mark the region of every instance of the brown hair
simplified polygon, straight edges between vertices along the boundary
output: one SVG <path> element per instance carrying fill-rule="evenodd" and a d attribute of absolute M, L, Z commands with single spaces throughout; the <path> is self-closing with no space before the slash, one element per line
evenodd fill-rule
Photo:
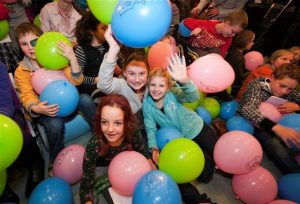
<path fill-rule="evenodd" d="M 124 69 L 122 70 L 126 70 L 128 64 L 133 61 L 144 62 L 146 64 L 147 70 L 148 71 L 149 71 L 149 67 L 150 67 L 148 62 L 147 55 L 144 53 L 140 51 L 134 51 L 133 53 L 129 54 L 125 61 L 124 65 Z"/>
<path fill-rule="evenodd" d="M 255 35 L 255 33 L 253 31 L 249 30 L 243 30 L 243 31 L 235 35 L 232 42 L 232 47 L 236 49 L 240 49 L 244 50 L 247 46 L 253 39 Z"/>
<path fill-rule="evenodd" d="M 243 29 L 245 29 L 248 25 L 248 17 L 246 12 L 244 11 L 236 11 L 229 14 L 229 15 L 224 18 L 224 22 L 229 22 L 231 26 L 233 26 L 237 25 L 241 27 Z"/>
<path fill-rule="evenodd" d="M 108 152 L 110 146 L 109 145 L 104 135 L 103 134 L 100 123 L 102 115 L 101 115 L 103 107 L 106 106 L 117 107 L 121 109 L 124 113 L 124 134 L 125 138 L 124 141 L 127 145 L 127 150 L 132 150 L 133 134 L 137 124 L 135 116 L 132 113 L 130 105 L 128 101 L 124 96 L 115 94 L 111 94 L 102 98 L 100 103 L 97 108 L 95 120 L 94 125 L 95 133 L 98 138 L 100 142 L 100 154 L 101 156 L 105 156 Z"/>
<path fill-rule="evenodd" d="M 270 58 L 270 63 L 272 63 L 278 58 L 282 56 L 290 53 L 292 54 L 289 50 L 285 49 L 278 49 L 280 50 L 275 50 L 277 51 L 273 52 Z"/>
<path fill-rule="evenodd" d="M 97 31 L 98 26 L 101 22 L 96 18 L 94 16 L 91 12 L 86 12 L 82 17 L 81 19 L 77 21 L 76 25 L 75 34 L 78 44 L 82 45 L 83 44 L 90 44 L 92 41 L 93 36 L 92 33 L 93 32 Z"/>
<path fill-rule="evenodd" d="M 31 23 L 25 22 L 27 23 L 23 23 L 18 26 L 15 31 L 16 38 L 17 40 L 21 37 L 25 36 L 27 34 L 34 34 L 39 37 L 40 36 L 44 33 L 43 32 L 40 28 L 35 25 Z"/>
<path fill-rule="evenodd" d="M 171 76 L 166 69 L 158 68 L 153 68 L 150 72 L 149 76 L 148 85 L 149 85 L 151 78 L 156 77 L 161 77 L 166 79 L 169 89 L 170 88 L 174 85 L 174 81 L 173 81 Z"/>
<path fill-rule="evenodd" d="M 274 70 L 273 75 L 275 79 L 279 79 L 288 78 L 296 80 L 299 84 L 300 82 L 300 67 L 298 65 L 294 64 L 284 64 Z"/>

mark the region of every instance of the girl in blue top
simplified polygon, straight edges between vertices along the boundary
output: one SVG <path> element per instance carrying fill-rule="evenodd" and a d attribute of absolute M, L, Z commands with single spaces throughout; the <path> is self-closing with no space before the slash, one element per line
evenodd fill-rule
<path fill-rule="evenodd" d="M 192 102 L 199 99 L 199 93 L 194 83 L 188 78 L 184 56 L 181 60 L 177 54 L 169 59 L 169 67 L 165 70 L 160 68 L 156 68 L 151 71 L 149 75 L 148 89 L 150 94 L 143 103 L 143 111 L 145 127 L 147 134 L 149 148 L 152 150 L 152 158 L 156 164 L 159 156 L 159 151 L 157 147 L 155 135 L 157 130 L 157 126 L 161 127 L 169 127 L 174 128 L 181 132 L 185 137 L 193 140 L 200 146 L 204 153 L 205 157 L 205 167 L 199 179 L 203 182 L 208 182 L 212 179 L 214 168 L 214 164 L 212 159 L 214 146 L 218 138 L 212 129 L 207 125 L 203 121 L 196 113 L 185 108 L 181 103 L 184 102 Z M 176 87 L 172 86 L 172 77 L 176 82 Z"/>

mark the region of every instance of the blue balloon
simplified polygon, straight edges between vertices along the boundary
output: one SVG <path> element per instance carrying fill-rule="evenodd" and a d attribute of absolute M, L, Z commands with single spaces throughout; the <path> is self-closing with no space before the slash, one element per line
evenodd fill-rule
<path fill-rule="evenodd" d="M 133 204 L 142 204 L 140 203 L 147 204 L 180 204 L 182 203 L 181 196 L 179 189 L 176 183 L 166 174 L 161 171 L 157 170 L 153 170 L 144 175 L 139 181 L 136 186 L 134 191 L 132 200 Z"/>
<path fill-rule="evenodd" d="M 183 20 L 179 23 L 179 32 L 182 37 L 190 37 L 191 31 L 191 30 L 184 25 Z"/>
<path fill-rule="evenodd" d="M 232 100 L 234 101 L 229 101 L 221 103 L 220 112 L 220 116 L 223 120 L 227 120 L 235 115 L 237 109 L 239 104 L 238 103 L 236 100 Z"/>
<path fill-rule="evenodd" d="M 90 131 L 90 127 L 86 120 L 80 115 L 76 115 L 73 119 L 65 123 L 65 130 L 64 139 L 64 143 L 67 143 L 73 140 L 87 132 Z"/>
<path fill-rule="evenodd" d="M 228 131 L 238 130 L 246 132 L 252 135 L 253 135 L 254 131 L 253 125 L 246 119 L 244 117 L 238 116 L 234 116 L 232 117 L 226 121 L 226 127 Z"/>
<path fill-rule="evenodd" d="M 199 106 L 195 111 L 204 121 L 206 124 L 210 124 L 212 120 L 212 117 L 209 111 L 205 108 L 201 106 Z"/>
<path fill-rule="evenodd" d="M 293 173 L 291 174 L 286 175 L 282 177 L 281 177 L 278 183 L 278 190 L 279 196 L 280 198 L 296 202 L 296 203 L 300 203 L 300 192 L 299 194 L 300 186 L 300 173 Z"/>
<path fill-rule="evenodd" d="M 117 39 L 123 44 L 129 47 L 138 48 L 143 48 L 151 45 L 163 38 L 168 31 L 171 23 L 172 11 L 168 1 L 166 0 L 120 0 L 113 13 L 112 20 L 112 29 L 113 33 Z"/>
<path fill-rule="evenodd" d="M 299 114 L 294 113 L 285 115 L 280 119 L 279 124 L 280 124 L 287 127 L 292 128 L 298 131 L 300 131 L 300 114 Z M 290 147 L 294 150 L 298 152 L 300 152 L 300 148 L 295 145 L 295 144 L 290 141 L 288 141 L 290 145 Z"/>
<path fill-rule="evenodd" d="M 28 204 L 72 204 L 73 202 L 72 190 L 67 182 L 60 178 L 54 177 L 45 180 L 38 184 L 30 196 Z"/>
<path fill-rule="evenodd" d="M 292 128 L 298 131 L 300 131 L 300 114 L 292 113 L 294 114 L 289 114 L 285 115 L 280 119 L 279 124 L 283 125 L 284 126 Z"/>
<path fill-rule="evenodd" d="M 177 130 L 173 128 L 167 127 L 163 127 L 158 130 L 156 134 L 156 141 L 159 149 L 162 150 L 165 145 L 170 141 L 177 138 L 182 138 L 183 136 L 183 134 Z"/>
<path fill-rule="evenodd" d="M 40 96 L 40 101 L 48 101 L 48 105 L 57 104 L 59 107 L 59 111 L 57 115 L 57 116 L 64 117 L 71 115 L 77 108 L 79 101 L 79 94 L 75 86 L 69 82 L 64 80 L 58 80 L 53 82 L 46 86 Z"/>
<path fill-rule="evenodd" d="M 78 7 L 84 10 L 86 10 L 88 7 L 87 1 L 85 0 L 75 0 L 75 4 L 78 6 L 80 6 Z"/>

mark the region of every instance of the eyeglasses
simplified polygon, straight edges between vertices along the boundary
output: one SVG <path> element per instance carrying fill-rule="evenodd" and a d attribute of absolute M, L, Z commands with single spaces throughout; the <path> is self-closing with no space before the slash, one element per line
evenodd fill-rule
<path fill-rule="evenodd" d="M 35 47 L 35 46 L 37 42 L 38 38 L 34 39 L 30 41 L 31 46 Z"/>

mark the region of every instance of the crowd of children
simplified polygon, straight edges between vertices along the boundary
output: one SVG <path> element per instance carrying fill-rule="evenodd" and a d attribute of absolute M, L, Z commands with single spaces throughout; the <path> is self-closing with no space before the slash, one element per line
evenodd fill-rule
<path fill-rule="evenodd" d="M 30 118 L 30 122 L 41 124 L 49 142 L 50 163 L 64 147 L 65 123 L 78 114 L 82 115 L 92 128 L 92 136 L 87 145 L 83 163 L 83 176 L 80 186 L 80 203 L 93 203 L 97 200 L 94 187 L 97 177 L 116 155 L 122 151 L 133 150 L 140 152 L 148 159 L 152 168 L 157 169 L 159 152 L 156 140 L 156 133 L 159 128 L 169 127 L 180 131 L 184 137 L 192 140 L 202 149 L 205 159 L 204 169 L 197 180 L 206 184 L 212 180 L 215 167 L 213 156 L 214 147 L 218 139 L 218 128 L 205 123 L 199 115 L 185 107 L 182 103 L 199 101 L 199 92 L 196 85 L 189 78 L 185 59 L 191 52 L 198 58 L 211 53 L 218 54 L 231 64 L 235 73 L 235 80 L 232 85 L 231 97 L 239 101 L 238 114 L 248 119 L 255 127 L 254 135 L 270 158 L 284 174 L 300 172 L 300 165 L 295 161 L 293 147 L 300 147 L 300 132 L 274 122 L 262 115 L 258 110 L 259 105 L 273 95 L 289 101 L 276 108 L 281 114 L 300 113 L 300 93 L 295 90 L 300 82 L 300 69 L 299 65 L 300 47 L 294 46 L 289 49 L 281 49 L 274 51 L 267 62 L 249 73 L 245 68 L 244 54 L 252 48 L 255 38 L 255 33 L 246 29 L 248 22 L 247 13 L 242 9 L 247 1 L 213 1 L 209 4 L 206 0 L 201 0 L 192 6 L 190 18 L 183 19 L 183 25 L 191 30 L 191 35 L 186 39 L 176 36 L 177 44 L 183 43 L 188 47 L 189 53 L 180 50 L 180 54 L 173 54 L 167 59 L 169 64 L 167 69 L 157 68 L 150 69 L 146 53 L 142 50 L 136 49 L 123 51 L 122 45 L 115 39 L 111 26 L 103 24 L 89 11 L 79 12 L 75 9 L 73 0 L 59 0 L 46 4 L 40 11 L 41 28 L 29 22 L 23 5 L 13 1 L 0 1 L 0 20 L 8 19 L 10 23 L 10 34 L 0 41 L 0 113 L 14 119 L 22 130 L 25 143 L 20 156 L 29 170 L 29 175 L 26 193 L 27 198 L 36 185 L 43 180 L 43 176 L 33 179 L 34 172 L 43 172 L 43 160 L 35 141 L 28 129 L 25 114 Z M 60 54 L 70 61 L 62 70 L 68 80 L 79 89 L 79 106 L 73 114 L 67 117 L 58 117 L 59 106 L 55 104 L 49 105 L 47 101 L 41 101 L 31 82 L 31 78 L 35 71 L 45 68 L 38 62 L 35 51 L 35 43 L 42 34 L 51 31 L 60 32 L 69 38 L 73 46 L 60 41 L 57 45 Z M 209 197 L 200 193 L 192 184 L 178 184 L 184 203 L 212 203 Z M 20 202 L 7 184 L 0 198 L 0 202 Z M 180 14 L 176 4 L 172 3 L 173 17 L 173 24 L 178 24 Z M 18 96 L 8 77 L 7 70 L 13 74 Z M 175 35 L 177 27 L 172 25 L 171 34 Z M 19 16 L 15 16 L 16 9 L 20 9 Z M 203 17 L 204 12 L 208 18 Z"/>

